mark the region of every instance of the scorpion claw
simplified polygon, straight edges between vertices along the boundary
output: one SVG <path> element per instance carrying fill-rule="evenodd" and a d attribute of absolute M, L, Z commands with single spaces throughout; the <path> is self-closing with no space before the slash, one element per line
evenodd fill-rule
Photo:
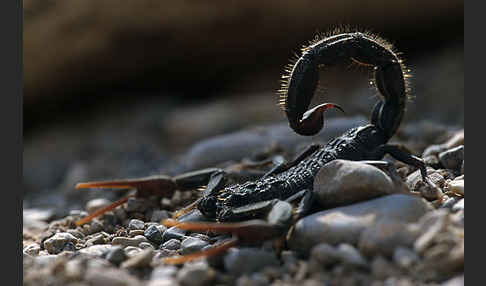
<path fill-rule="evenodd" d="M 209 231 L 217 233 L 231 233 L 237 236 L 240 240 L 250 242 L 255 242 L 268 239 L 271 239 L 282 235 L 281 229 L 263 220 L 253 220 L 241 222 L 229 223 L 199 222 L 179 222 L 173 219 L 167 219 L 162 222 L 162 224 L 167 227 L 176 227 L 180 229 L 194 231 Z"/>
<path fill-rule="evenodd" d="M 177 186 L 171 177 L 158 175 L 159 176 L 153 176 L 141 178 L 133 179 L 129 179 L 106 181 L 98 181 L 79 183 L 74 187 L 77 189 L 95 188 L 114 189 L 121 189 L 134 188 L 141 192 L 147 193 L 158 194 L 166 196 L 170 196 L 176 190 Z"/>

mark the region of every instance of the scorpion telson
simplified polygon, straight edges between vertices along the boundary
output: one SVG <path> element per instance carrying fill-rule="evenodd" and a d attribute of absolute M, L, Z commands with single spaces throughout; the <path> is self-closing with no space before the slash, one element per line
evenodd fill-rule
<path fill-rule="evenodd" d="M 343 109 L 334 103 L 325 103 L 308 110 L 318 82 L 318 67 L 349 61 L 374 68 L 375 82 L 381 98 L 372 111 L 370 124 L 354 128 L 329 142 L 324 146 L 312 145 L 292 161 L 278 164 L 258 180 L 235 184 L 230 181 L 225 171 L 220 169 L 205 169 L 173 177 L 161 176 L 129 180 L 84 183 L 78 184 L 76 188 L 137 188 L 136 196 L 145 196 L 151 194 L 169 196 L 176 190 L 193 190 L 199 186 L 207 185 L 202 196 L 190 205 L 176 213 L 173 218 L 162 222 L 167 226 L 175 226 L 185 230 L 233 233 L 233 238 L 210 249 L 205 251 L 180 257 L 166 259 L 166 263 L 181 263 L 203 256 L 214 255 L 243 242 L 256 242 L 268 239 L 283 237 L 295 221 L 308 214 L 323 208 L 312 196 L 314 178 L 322 166 L 335 159 L 343 159 L 367 162 L 377 164 L 387 154 L 400 161 L 418 168 L 421 172 L 423 181 L 436 188 L 427 176 L 425 165 L 421 159 L 406 152 L 396 145 L 387 144 L 388 140 L 395 134 L 403 118 L 407 97 L 404 67 L 401 61 L 386 42 L 370 35 L 358 32 L 337 34 L 315 41 L 305 48 L 301 56 L 289 70 L 281 89 L 281 105 L 286 114 L 291 128 L 300 135 L 314 135 L 322 129 L 324 122 L 323 113 L 330 108 Z M 179 216 L 197 210 L 202 213 L 207 222 L 178 221 Z M 125 198 L 77 222 L 78 226 L 125 202 Z"/>

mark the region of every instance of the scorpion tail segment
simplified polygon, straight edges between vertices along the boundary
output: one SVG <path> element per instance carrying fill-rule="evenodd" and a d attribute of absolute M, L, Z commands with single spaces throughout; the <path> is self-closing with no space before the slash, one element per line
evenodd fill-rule
<path fill-rule="evenodd" d="M 131 197 L 132 196 L 127 196 L 105 207 L 98 210 L 86 217 L 82 219 L 75 222 L 76 225 L 79 226 L 91 221 L 93 219 L 102 215 L 107 212 L 112 210 L 128 201 L 129 197 Z"/>
<path fill-rule="evenodd" d="M 180 256 L 165 258 L 163 261 L 167 264 L 180 264 L 200 258 L 218 255 L 222 253 L 228 249 L 237 245 L 239 241 L 238 240 L 237 238 L 233 238 L 209 249 L 191 254 Z"/>
<path fill-rule="evenodd" d="M 282 229 L 279 227 L 262 220 L 253 220 L 235 223 L 224 223 L 202 222 L 181 222 L 171 219 L 167 219 L 163 221 L 163 225 L 167 227 L 176 227 L 184 230 L 197 231 L 209 231 L 217 233 L 231 233 L 237 236 L 241 241 L 256 242 L 278 237 L 282 235 Z"/>
<path fill-rule="evenodd" d="M 76 189 L 95 188 L 104 188 L 108 189 L 123 188 L 133 188 L 137 189 L 141 193 L 154 194 L 158 194 L 166 196 L 171 196 L 177 188 L 176 184 L 171 177 L 165 176 L 153 176 L 149 177 L 134 179 L 117 180 L 109 181 L 98 181 L 94 182 L 78 183 L 75 187 Z"/>
<path fill-rule="evenodd" d="M 292 126 L 291 126 L 298 134 L 306 136 L 311 136 L 316 134 L 323 128 L 324 122 L 324 113 L 327 109 L 332 108 L 336 108 L 340 110 L 344 113 L 344 110 L 339 106 L 335 104 L 331 103 L 325 103 L 317 106 L 305 112 L 300 120 Z"/>
<path fill-rule="evenodd" d="M 405 111 L 407 97 L 406 92 L 406 85 L 404 79 L 404 74 L 401 66 L 399 62 L 394 62 L 382 67 L 377 67 L 375 71 L 375 79 L 378 90 L 384 96 L 385 102 L 376 106 L 373 112 L 372 123 L 380 127 L 385 133 L 388 139 L 392 137 L 398 129 L 404 115 Z"/>

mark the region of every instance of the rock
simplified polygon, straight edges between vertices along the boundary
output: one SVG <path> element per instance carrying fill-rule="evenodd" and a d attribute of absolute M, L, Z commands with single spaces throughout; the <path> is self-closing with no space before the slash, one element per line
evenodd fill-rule
<path fill-rule="evenodd" d="M 104 236 L 102 234 L 98 234 L 91 238 L 86 241 L 86 246 L 91 246 L 97 244 L 103 244 L 105 243 Z"/>
<path fill-rule="evenodd" d="M 50 255 L 44 255 L 35 257 L 35 261 L 34 259 L 35 264 L 40 266 L 41 267 L 45 267 L 49 265 L 51 265 L 56 261 L 58 256 L 56 255 L 52 255 L 52 254 Z"/>
<path fill-rule="evenodd" d="M 170 286 L 178 284 L 175 280 L 175 276 L 177 272 L 177 268 L 173 266 L 169 265 L 165 265 L 161 266 L 155 267 L 151 274 L 150 279 L 148 286 Z"/>
<path fill-rule="evenodd" d="M 164 220 L 170 217 L 167 211 L 165 210 L 156 210 L 154 211 L 153 212 L 150 221 L 160 223 Z"/>
<path fill-rule="evenodd" d="M 361 234 L 359 242 L 359 248 L 362 253 L 367 256 L 370 257 L 377 255 L 381 255 L 389 257 L 393 255 L 396 248 L 400 246 L 405 247 L 413 247 L 413 243 L 420 234 L 419 232 L 413 229 L 403 222 L 384 219 L 364 230 Z"/>
<path fill-rule="evenodd" d="M 365 229 L 370 227 L 380 220 L 385 219 L 398 222 L 414 222 L 432 208 L 425 201 L 417 197 L 409 195 L 396 194 L 382 197 L 348 206 L 345 206 L 319 212 L 299 220 L 295 225 L 288 242 L 289 248 L 296 251 L 301 255 L 306 256 L 311 248 L 320 243 L 327 243 L 333 245 L 341 243 L 357 244 L 361 234 Z"/>
<path fill-rule="evenodd" d="M 148 242 L 148 239 L 141 235 L 138 235 L 132 238 L 122 237 L 117 237 L 113 238 L 112 243 L 114 245 L 120 245 L 124 247 L 129 246 L 134 246 L 138 247 L 138 245 L 142 242 Z"/>
<path fill-rule="evenodd" d="M 169 240 L 172 239 L 176 239 L 181 240 L 185 238 L 185 235 L 186 231 L 175 227 L 169 227 L 163 234 L 163 240 L 164 242 Z"/>
<path fill-rule="evenodd" d="M 145 231 L 142 229 L 137 229 L 133 230 L 130 230 L 128 234 L 129 236 L 130 237 L 134 237 L 140 235 L 144 235 Z"/>
<path fill-rule="evenodd" d="M 110 249 L 107 254 L 106 257 L 107 260 L 117 266 L 118 266 L 124 261 L 128 258 L 127 257 L 122 247 L 118 246 L 115 246 Z"/>
<path fill-rule="evenodd" d="M 94 269 L 91 267 L 89 267 L 85 277 L 86 282 L 90 285 L 118 286 L 135 286 L 142 285 L 140 281 L 133 276 L 126 272 L 115 268 L 99 269 Z"/>
<path fill-rule="evenodd" d="M 349 244 L 340 244 L 337 248 L 325 243 L 321 243 L 312 248 L 311 253 L 311 264 L 314 272 L 321 272 L 322 267 L 329 267 L 339 263 L 353 267 L 367 268 L 367 263 L 365 259 L 364 259 L 356 248 Z"/>
<path fill-rule="evenodd" d="M 152 249 L 146 249 L 138 253 L 132 257 L 122 263 L 121 266 L 123 268 L 141 268 L 149 266 L 155 253 Z"/>
<path fill-rule="evenodd" d="M 464 196 L 464 180 L 462 179 L 456 179 L 446 184 L 446 190 L 462 196 Z"/>
<path fill-rule="evenodd" d="M 310 259 L 314 266 L 318 266 L 318 271 L 322 267 L 328 267 L 333 265 L 338 262 L 338 257 L 337 250 L 332 246 L 326 243 L 319 243 L 311 249 L 310 254 Z"/>
<path fill-rule="evenodd" d="M 384 280 L 390 277 L 397 276 L 399 275 L 399 271 L 385 258 L 382 256 L 376 256 L 373 260 L 371 264 L 371 271 L 375 279 Z"/>
<path fill-rule="evenodd" d="M 202 240 L 198 238 L 192 237 L 187 237 L 182 241 L 181 246 L 181 254 L 183 255 L 191 253 L 200 251 L 205 247 L 209 245 L 210 244 L 206 241 Z"/>
<path fill-rule="evenodd" d="M 53 236 L 48 239 L 45 240 L 43 244 L 45 249 L 51 254 L 57 254 L 64 250 L 64 248 L 68 243 L 72 243 L 76 244 L 78 241 L 78 239 L 69 233 L 63 232 L 59 233 L 57 233 Z"/>
<path fill-rule="evenodd" d="M 131 219 L 133 220 L 130 220 L 128 227 L 129 230 L 143 230 L 144 228 L 144 222 L 141 220 L 135 219 Z"/>
<path fill-rule="evenodd" d="M 87 202 L 85 208 L 88 213 L 93 213 L 97 210 L 107 206 L 111 204 L 112 203 L 108 200 L 104 198 L 97 198 Z"/>
<path fill-rule="evenodd" d="M 464 275 L 460 275 L 462 276 L 457 276 L 448 280 L 441 284 L 441 286 L 463 286 L 464 284 Z"/>
<path fill-rule="evenodd" d="M 23 253 L 32 256 L 37 256 L 39 253 L 40 249 L 40 245 L 36 243 L 33 243 L 28 245 L 23 248 Z"/>
<path fill-rule="evenodd" d="M 71 234 L 77 238 L 82 240 L 83 238 L 84 240 L 85 236 L 80 230 L 76 229 L 68 229 L 66 232 Z"/>
<path fill-rule="evenodd" d="M 458 197 L 447 197 L 445 196 L 443 204 L 442 203 L 441 208 L 451 209 L 452 211 L 453 206 L 462 198 Z"/>
<path fill-rule="evenodd" d="M 151 280 L 156 280 L 171 277 L 169 278 L 175 277 L 178 271 L 177 267 L 170 265 L 162 265 L 153 269 L 152 273 L 151 274 Z"/>
<path fill-rule="evenodd" d="M 161 249 L 172 250 L 178 250 L 181 246 L 181 242 L 179 240 L 175 239 L 170 239 L 160 246 Z"/>
<path fill-rule="evenodd" d="M 453 170 L 455 171 L 459 171 L 462 165 L 462 163 L 464 159 L 464 145 L 463 145 L 456 147 L 443 152 L 438 155 L 440 163 L 447 169 Z"/>
<path fill-rule="evenodd" d="M 251 248 L 231 248 L 224 257 L 224 265 L 226 270 L 230 273 L 234 275 L 239 276 L 243 274 L 247 274 L 259 271 L 268 266 L 277 266 L 280 264 L 277 258 L 273 252 L 265 251 L 261 249 Z"/>
<path fill-rule="evenodd" d="M 156 244 L 156 245 L 160 245 L 163 241 L 163 237 L 162 234 L 163 234 L 160 230 L 156 225 L 151 225 L 145 230 L 144 235 L 148 240 Z"/>
<path fill-rule="evenodd" d="M 418 254 L 423 254 L 426 250 L 432 244 L 436 237 L 441 232 L 446 228 L 448 221 L 448 213 L 445 209 L 440 209 L 430 213 L 426 216 L 420 220 L 419 224 L 424 231 L 424 232 L 414 243 L 414 249 Z"/>
<path fill-rule="evenodd" d="M 250 276 L 244 275 L 238 278 L 236 282 L 236 286 L 266 286 L 270 285 L 270 282 L 268 278 L 264 275 L 258 272 L 256 273 L 255 273 Z"/>
<path fill-rule="evenodd" d="M 354 203 L 385 195 L 402 192 L 402 188 L 396 184 L 385 172 L 371 165 L 360 162 L 341 160 L 335 160 L 323 166 L 318 173 L 314 181 L 314 194 L 317 194 L 317 199 L 322 207 L 326 208 Z"/>
<path fill-rule="evenodd" d="M 393 255 L 393 259 L 394 263 L 404 269 L 409 269 L 415 264 L 416 264 L 419 259 L 418 255 L 413 251 L 410 248 L 398 246 L 394 251 Z"/>
<path fill-rule="evenodd" d="M 455 212 L 462 210 L 464 210 L 464 198 L 461 199 L 452 207 L 452 211 Z"/>
<path fill-rule="evenodd" d="M 142 242 L 139 244 L 139 248 L 144 249 L 150 249 L 155 250 L 155 248 L 151 243 L 147 242 Z"/>
<path fill-rule="evenodd" d="M 200 286 L 209 285 L 214 278 L 215 274 L 213 270 L 203 261 L 199 261 L 194 263 L 186 263 L 182 268 L 177 274 L 177 279 L 181 286 Z"/>
<path fill-rule="evenodd" d="M 338 258 L 343 264 L 348 265 L 355 267 L 367 268 L 367 262 L 360 253 L 355 247 L 349 244 L 340 244 L 337 248 L 337 256 Z"/>
<path fill-rule="evenodd" d="M 94 245 L 80 249 L 79 252 L 88 255 L 98 257 L 102 257 L 108 253 L 114 247 L 110 244 L 96 244 L 98 245 Z"/>
<path fill-rule="evenodd" d="M 124 250 L 125 254 L 129 257 L 132 257 L 136 255 L 142 251 L 142 249 L 138 247 L 130 246 L 128 246 L 124 248 Z"/>

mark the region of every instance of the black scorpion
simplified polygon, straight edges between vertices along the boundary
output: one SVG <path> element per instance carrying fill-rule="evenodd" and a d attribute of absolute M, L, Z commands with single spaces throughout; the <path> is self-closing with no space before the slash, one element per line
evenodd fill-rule
<path fill-rule="evenodd" d="M 312 145 L 293 161 L 279 164 L 258 180 L 227 186 L 225 171 L 218 169 L 208 169 L 185 174 L 176 177 L 158 176 L 139 179 L 84 183 L 78 184 L 77 188 L 99 187 L 104 188 L 136 188 L 138 196 L 156 193 L 169 196 L 176 190 L 190 190 L 207 183 L 203 196 L 195 202 L 181 211 L 176 217 L 191 211 L 196 208 L 203 214 L 206 219 L 215 222 L 182 222 L 168 219 L 164 224 L 190 230 L 199 230 L 234 233 L 235 238 L 214 248 L 195 254 L 167 260 L 173 263 L 180 263 L 196 257 L 218 253 L 240 242 L 268 239 L 283 236 L 295 220 L 314 211 L 319 209 L 312 197 L 312 188 L 314 178 L 323 165 L 335 159 L 376 162 L 388 154 L 400 161 L 418 168 L 425 183 L 433 185 L 427 176 L 425 164 L 421 159 L 408 153 L 398 146 L 387 143 L 397 130 L 403 118 L 407 101 L 406 74 L 401 60 L 386 42 L 374 36 L 358 32 L 337 34 L 316 41 L 303 49 L 303 53 L 289 71 L 282 86 L 280 103 L 286 114 L 290 126 L 296 133 L 307 136 L 317 134 L 323 127 L 325 110 L 331 108 L 343 109 L 334 103 L 323 103 L 307 111 L 317 86 L 320 66 L 332 66 L 338 63 L 349 61 L 374 68 L 374 79 L 381 98 L 373 109 L 370 124 L 351 129 L 339 137 L 332 140 L 324 146 Z M 127 201 L 127 197 L 78 222 L 78 226 Z M 290 203 L 298 202 L 298 207 L 294 210 Z"/>

